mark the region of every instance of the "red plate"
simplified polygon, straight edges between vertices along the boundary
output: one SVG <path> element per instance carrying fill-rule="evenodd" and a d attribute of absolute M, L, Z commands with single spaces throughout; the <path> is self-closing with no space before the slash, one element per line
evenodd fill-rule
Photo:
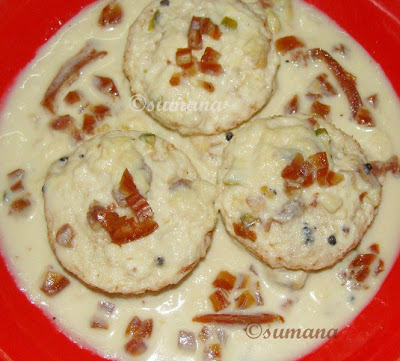
<path fill-rule="evenodd" d="M 89 351 L 83 350 L 58 331 L 39 308 L 33 306 L 18 288 L 7 270 L 4 260 L 0 256 L 0 274 L 1 280 L 0 303 L 0 359 L 8 361 L 98 361 L 103 360 Z M 400 263 L 399 257 L 392 270 L 374 299 L 352 323 L 338 334 L 337 338 L 330 340 L 317 350 L 302 359 L 304 361 L 330 360 L 341 361 L 369 361 L 400 361 Z M 20 70 L 34 57 L 36 49 L 48 39 L 67 21 L 81 9 L 94 0 L 70 0 L 66 1 L 52 0 L 0 0 L 0 98 L 3 103 L 7 90 Z M 400 96 L 400 69 L 398 60 L 400 44 L 400 8 L 398 0 L 307 0 L 326 13 L 360 42 L 382 67 Z"/>

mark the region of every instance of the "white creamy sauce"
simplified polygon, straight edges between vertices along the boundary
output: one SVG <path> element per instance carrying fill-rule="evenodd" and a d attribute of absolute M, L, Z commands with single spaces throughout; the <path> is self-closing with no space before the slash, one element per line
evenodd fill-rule
<path fill-rule="evenodd" d="M 400 211 L 400 182 L 387 175 L 383 185 L 383 198 L 377 217 L 358 248 L 330 269 L 310 274 L 303 289 L 297 290 L 277 284 L 272 271 L 229 237 L 220 220 L 206 258 L 179 285 L 156 294 L 146 294 L 136 297 L 108 296 L 91 290 L 70 275 L 71 284 L 51 299 L 40 290 L 43 276 L 49 266 L 64 274 L 48 243 L 41 189 L 48 169 L 52 162 L 72 152 L 76 144 L 68 134 L 51 130 L 48 125 L 52 117 L 40 104 L 45 91 L 64 62 L 79 51 L 89 39 L 95 39 L 96 49 L 108 51 L 108 55 L 83 68 L 81 78 L 67 90 L 80 89 L 91 103 L 104 103 L 113 106 L 113 117 L 102 124 L 104 131 L 118 129 L 146 130 L 167 139 L 188 155 L 203 178 L 214 183 L 223 147 L 226 143 L 225 134 L 208 138 L 200 136 L 189 138 L 164 128 L 142 112 L 133 111 L 130 107 L 129 84 L 122 71 L 123 54 L 129 27 L 147 4 L 147 0 L 120 0 L 124 13 L 123 22 L 110 31 L 97 26 L 98 15 L 106 3 L 102 1 L 84 10 L 65 26 L 38 52 L 37 56 L 21 75 L 10 96 L 1 120 L 0 153 L 4 154 L 1 165 L 0 190 L 8 189 L 6 174 L 18 168 L 26 169 L 25 186 L 34 201 L 28 216 L 8 216 L 8 202 L 2 202 L 0 209 L 0 226 L 3 236 L 2 252 L 21 289 L 27 293 L 32 302 L 45 310 L 71 339 L 105 357 L 122 359 L 179 360 L 203 359 L 203 344 L 199 340 L 197 351 L 191 354 L 178 349 L 177 342 L 179 329 L 191 330 L 197 335 L 203 325 L 192 321 L 192 316 L 213 311 L 208 296 L 213 290 L 212 283 L 220 270 L 227 270 L 234 274 L 248 273 L 251 265 L 259 272 L 264 305 L 248 311 L 278 313 L 285 317 L 285 324 L 273 323 L 263 329 L 290 328 L 340 328 L 349 324 L 375 294 L 398 254 L 400 229 L 397 217 Z M 369 160 L 385 160 L 393 154 L 400 154 L 400 106 L 393 90 L 381 70 L 358 44 L 326 17 L 308 5 L 295 1 L 293 5 L 293 19 L 275 36 L 296 35 L 310 47 L 320 47 L 331 52 L 335 45 L 342 43 L 350 50 L 347 56 L 334 55 L 346 69 L 357 77 L 358 88 L 363 99 L 374 93 L 379 94 L 379 105 L 372 112 L 377 123 L 377 128 L 362 128 L 352 121 L 349 106 L 344 94 L 321 100 L 331 105 L 331 119 L 340 129 L 352 135 L 359 141 Z M 288 360 L 307 353 L 322 343 L 322 339 L 249 339 L 241 326 L 227 326 L 227 342 L 222 346 L 222 358 L 226 360 L 259 360 L 267 355 L 269 360 Z M 282 61 L 277 77 L 276 91 L 270 102 L 257 116 L 264 117 L 282 113 L 285 105 L 296 94 L 305 94 L 310 83 L 321 72 L 329 73 L 325 65 L 314 62 L 306 68 L 285 62 L 287 54 Z M 352 291 L 342 285 L 336 273 L 348 265 L 355 254 L 364 253 L 372 243 L 379 243 L 381 251 L 380 256 L 385 261 L 385 271 L 377 276 L 372 276 L 366 281 L 370 288 Z M 136 358 L 129 356 L 124 350 L 124 344 L 129 340 L 125 335 L 125 329 L 135 314 L 142 319 L 154 318 L 153 336 L 147 342 L 149 347 L 146 353 Z M 99 301 L 103 300 L 115 303 L 116 309 L 111 319 L 109 330 L 92 329 L 89 324 Z M 112 77 L 119 90 L 121 98 L 114 103 L 92 86 L 93 74 Z M 59 114 L 79 114 L 60 102 Z M 285 299 L 293 300 L 293 305 L 285 310 L 281 308 Z M 302 97 L 301 111 L 306 112 L 309 108 Z M 331 74 L 330 81 L 339 89 Z M 66 90 L 61 93 L 60 100 L 66 94 Z"/>

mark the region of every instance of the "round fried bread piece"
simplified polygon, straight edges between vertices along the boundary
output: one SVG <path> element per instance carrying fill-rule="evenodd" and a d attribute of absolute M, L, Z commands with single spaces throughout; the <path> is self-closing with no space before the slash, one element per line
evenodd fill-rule
<path fill-rule="evenodd" d="M 136 108 L 146 105 L 145 109 L 162 124 L 183 134 L 217 134 L 235 127 L 247 120 L 265 105 L 272 93 L 275 76 L 280 60 L 266 23 L 243 3 L 237 0 L 210 0 L 194 1 L 172 0 L 168 2 L 157 0 L 147 6 L 131 27 L 125 52 L 124 70 L 130 82 L 133 97 L 132 106 Z"/>
<path fill-rule="evenodd" d="M 316 270 L 331 266 L 341 259 L 360 242 L 363 235 L 374 218 L 381 199 L 381 185 L 371 173 L 362 150 L 355 140 L 324 120 L 310 120 L 305 117 L 281 116 L 267 119 L 259 119 L 246 126 L 236 134 L 225 150 L 222 168 L 219 174 L 219 183 L 220 193 L 219 204 L 225 225 L 231 235 L 262 260 L 274 268 L 284 267 L 290 269 Z"/>
<path fill-rule="evenodd" d="M 170 143 L 152 134 L 130 131 L 118 131 L 95 137 L 83 143 L 70 155 L 62 158 L 51 166 L 46 177 L 44 189 L 45 212 L 48 228 L 49 241 L 58 259 L 64 267 L 89 285 L 110 293 L 138 294 L 147 291 L 157 291 L 169 285 L 178 283 L 205 256 L 216 221 L 214 202 L 216 195 L 215 186 L 201 179 L 188 158 Z"/>

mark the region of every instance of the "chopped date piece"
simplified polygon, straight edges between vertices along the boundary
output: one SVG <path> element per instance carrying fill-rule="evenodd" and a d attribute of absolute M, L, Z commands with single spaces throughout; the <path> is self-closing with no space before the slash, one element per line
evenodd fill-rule
<path fill-rule="evenodd" d="M 24 188 L 22 180 L 20 180 L 18 181 L 12 185 L 10 186 L 10 190 L 14 192 L 22 190 L 24 190 Z"/>
<path fill-rule="evenodd" d="M 367 253 L 365 254 L 359 254 L 354 257 L 345 271 L 339 274 L 339 276 L 343 282 L 353 288 L 359 288 L 364 285 L 365 282 L 370 273 L 370 267 L 375 260 L 377 259 L 377 255 L 372 253 Z M 364 288 L 368 288 L 365 285 Z"/>
<path fill-rule="evenodd" d="M 56 238 L 56 242 L 60 245 L 69 248 L 73 246 L 73 245 L 72 241 L 76 234 L 74 230 L 70 224 L 65 224 L 57 231 Z"/>
<path fill-rule="evenodd" d="M 275 42 L 276 47 L 278 51 L 279 52 L 284 55 L 285 54 L 290 51 L 294 49 L 300 48 L 305 46 L 304 43 L 295 36 L 287 36 L 277 39 Z"/>
<path fill-rule="evenodd" d="M 146 199 L 140 194 L 133 180 L 132 176 L 126 168 L 121 179 L 119 189 L 120 192 L 128 195 L 125 199 L 127 204 L 132 210 L 135 215 L 140 222 L 142 222 L 146 219 L 153 216 L 154 213 Z"/>
<path fill-rule="evenodd" d="M 219 40 L 221 33 L 218 26 L 212 22 L 210 18 L 201 18 L 200 26 L 201 34 L 210 36 L 211 38 L 215 40 Z"/>
<path fill-rule="evenodd" d="M 320 116 L 324 118 L 330 113 L 330 106 L 327 105 L 322 103 L 317 100 L 316 100 L 312 103 L 311 108 L 311 113 L 315 115 Z"/>
<path fill-rule="evenodd" d="M 115 1 L 111 1 L 109 4 L 104 7 L 100 15 L 98 22 L 99 26 L 104 27 L 110 27 L 112 26 L 120 23 L 122 19 L 123 14 L 122 9 L 119 3 Z"/>
<path fill-rule="evenodd" d="M 367 102 L 374 108 L 376 108 L 378 104 L 379 98 L 378 99 L 378 94 L 374 93 L 376 94 L 373 94 L 368 97 L 367 98 Z"/>
<path fill-rule="evenodd" d="M 195 334 L 192 332 L 181 330 L 179 331 L 178 346 L 179 348 L 188 351 L 194 352 L 197 348 L 197 340 Z"/>
<path fill-rule="evenodd" d="M 187 37 L 188 37 L 188 47 L 192 49 L 198 50 L 202 49 L 203 46 L 201 28 L 201 22 L 202 18 L 198 17 L 192 17 Z"/>
<path fill-rule="evenodd" d="M 368 193 L 366 192 L 362 192 L 359 196 L 359 200 L 362 202 L 365 197 Z"/>
<path fill-rule="evenodd" d="M 230 305 L 230 303 L 224 293 L 221 289 L 218 289 L 218 290 L 212 293 L 209 297 L 210 300 L 212 304 L 213 308 L 215 312 L 218 312 L 226 308 Z"/>
<path fill-rule="evenodd" d="M 41 105 L 54 114 L 56 113 L 55 104 L 56 98 L 61 89 L 65 86 L 70 85 L 78 79 L 80 75 L 80 71 L 88 64 L 107 55 L 107 51 L 99 51 L 95 49 L 88 43 L 80 52 L 68 60 L 61 68 L 47 90 L 41 103 Z"/>
<path fill-rule="evenodd" d="M 31 204 L 32 204 L 30 200 L 26 198 L 20 198 L 13 200 L 11 204 L 10 205 L 8 214 L 10 215 L 15 214 L 21 213 L 22 212 L 31 206 Z"/>
<path fill-rule="evenodd" d="M 384 271 L 384 261 L 381 259 L 379 259 L 379 263 L 378 266 L 375 271 L 375 275 L 376 275 Z"/>
<path fill-rule="evenodd" d="M 344 178 L 343 174 L 338 173 L 331 171 L 329 171 L 326 179 L 329 186 L 333 186 L 338 184 L 344 180 Z"/>
<path fill-rule="evenodd" d="M 151 319 L 147 319 L 143 321 L 141 321 L 139 317 L 135 316 L 131 321 L 128 326 L 125 333 L 128 335 L 132 336 L 135 338 L 150 338 L 152 333 L 153 327 L 153 320 Z"/>
<path fill-rule="evenodd" d="M 105 117 L 107 117 L 111 116 L 111 111 L 109 107 L 105 105 L 99 104 L 101 105 L 95 105 L 92 112 L 98 122 L 104 120 Z"/>
<path fill-rule="evenodd" d="M 107 330 L 109 327 L 108 321 L 107 320 L 95 317 L 94 317 L 91 322 L 90 327 L 96 329 L 100 329 Z"/>
<path fill-rule="evenodd" d="M 249 290 L 246 290 L 241 293 L 239 297 L 235 299 L 236 304 L 236 308 L 241 309 L 246 309 L 250 307 L 255 303 L 256 303 L 256 300 L 254 296 Z"/>
<path fill-rule="evenodd" d="M 211 93 L 214 92 L 215 88 L 213 84 L 209 82 L 203 81 L 201 81 L 201 84 L 203 88 L 207 91 Z"/>
<path fill-rule="evenodd" d="M 261 324 L 277 322 L 284 322 L 284 318 L 281 316 L 276 314 L 264 313 L 245 314 L 239 313 L 217 313 L 213 314 L 207 314 L 195 316 L 192 320 L 195 322 L 207 323 L 228 324 L 237 324 L 246 325 L 250 323 L 259 323 Z"/>
<path fill-rule="evenodd" d="M 221 345 L 217 343 L 218 344 L 207 345 L 204 349 L 204 358 L 207 360 L 221 360 Z"/>
<path fill-rule="evenodd" d="M 178 86 L 180 83 L 181 74 L 179 73 L 174 73 L 171 77 L 169 81 L 170 85 L 173 86 Z"/>
<path fill-rule="evenodd" d="M 323 74 L 318 75 L 316 79 L 319 85 L 320 91 L 321 94 L 325 96 L 332 96 L 337 95 L 337 91 L 336 90 L 331 83 L 327 80 L 328 76 L 326 73 L 321 73 Z"/>
<path fill-rule="evenodd" d="M 203 342 L 206 342 L 211 336 L 211 332 L 209 328 L 205 325 L 206 326 L 203 326 L 198 336 Z"/>
<path fill-rule="evenodd" d="M 94 76 L 94 84 L 98 90 L 105 94 L 110 96 L 113 97 L 119 97 L 119 92 L 114 82 L 111 78 L 100 76 Z"/>
<path fill-rule="evenodd" d="M 176 64 L 182 68 L 185 69 L 189 68 L 193 63 L 192 50 L 193 49 L 187 48 L 178 48 L 175 56 Z"/>
<path fill-rule="evenodd" d="M 81 92 L 75 91 L 71 91 L 65 96 L 64 100 L 66 103 L 71 105 L 77 103 L 81 101 L 82 97 L 80 93 Z"/>
<path fill-rule="evenodd" d="M 346 72 L 340 64 L 326 51 L 321 49 L 316 48 L 311 50 L 310 49 L 310 54 L 313 59 L 318 59 L 326 63 L 332 73 L 335 77 L 346 96 L 349 102 L 352 113 L 353 118 L 356 119 L 360 108 L 363 104 L 360 96 L 357 89 L 354 77 L 350 73 Z"/>
<path fill-rule="evenodd" d="M 380 252 L 380 248 L 378 244 L 374 243 L 375 244 L 372 244 L 369 248 L 370 251 L 376 254 L 379 254 Z"/>
<path fill-rule="evenodd" d="M 290 60 L 294 65 L 299 66 L 307 67 L 310 57 L 309 52 L 302 49 L 298 49 L 290 52 Z"/>
<path fill-rule="evenodd" d="M 24 188 L 23 181 L 25 176 L 25 172 L 24 170 L 19 168 L 14 171 L 7 174 L 7 177 L 10 184 L 10 190 L 13 192 L 24 190 Z"/>
<path fill-rule="evenodd" d="M 393 175 L 398 176 L 400 175 L 400 166 L 399 159 L 397 155 L 394 155 L 391 157 L 386 161 L 374 161 L 370 163 L 370 164 L 372 168 L 372 173 L 377 177 L 382 176 L 387 174 L 385 173 L 391 172 Z"/>
<path fill-rule="evenodd" d="M 369 110 L 363 107 L 359 108 L 356 118 L 357 123 L 361 125 L 363 125 L 367 127 L 374 127 L 375 125 L 375 123 Z"/>
<path fill-rule="evenodd" d="M 239 289 L 243 289 L 247 288 L 250 280 L 250 276 L 247 274 L 240 274 L 239 277 L 238 286 L 235 288 Z"/>
<path fill-rule="evenodd" d="M 214 281 L 213 284 L 214 287 L 224 289 L 229 291 L 233 289 L 234 286 L 236 281 L 236 277 L 229 272 L 227 271 L 220 271 L 218 275 Z"/>
<path fill-rule="evenodd" d="M 297 94 L 293 96 L 293 97 L 288 103 L 285 107 L 285 113 L 288 114 L 293 114 L 297 113 L 299 108 L 298 96 Z"/>
<path fill-rule="evenodd" d="M 341 56 L 343 56 L 347 55 L 348 51 L 347 47 L 343 44 L 339 44 L 335 46 L 334 45 L 333 50 L 334 52 L 338 52 Z"/>
<path fill-rule="evenodd" d="M 94 133 L 95 128 L 96 120 L 94 116 L 90 114 L 84 114 L 84 116 L 82 128 L 83 132 L 90 135 L 93 135 Z"/>
<path fill-rule="evenodd" d="M 83 135 L 80 130 L 76 127 L 75 123 L 75 119 L 73 118 L 69 115 L 62 115 L 50 122 L 50 127 L 54 130 L 60 131 L 64 131 L 73 137 L 76 141 L 80 141 L 83 140 Z"/>
<path fill-rule="evenodd" d="M 218 63 L 220 58 L 221 58 L 221 54 L 210 47 L 207 47 L 204 52 L 203 56 L 201 58 L 201 62 L 208 63 Z"/>
<path fill-rule="evenodd" d="M 126 352 L 133 356 L 137 356 L 141 355 L 146 352 L 147 348 L 147 346 L 143 340 L 144 339 L 138 338 L 133 338 L 128 342 L 126 343 L 125 348 Z"/>
<path fill-rule="evenodd" d="M 222 67 L 220 64 L 210 63 L 200 62 L 199 64 L 198 62 L 199 69 L 201 73 L 212 75 L 216 76 L 221 74 L 224 72 Z"/>
<path fill-rule="evenodd" d="M 247 228 L 242 222 L 237 222 L 239 223 L 233 223 L 233 225 L 234 231 L 236 235 L 243 238 L 248 239 L 253 242 L 257 240 L 257 234 L 253 231 Z"/>
<path fill-rule="evenodd" d="M 42 283 L 41 289 L 45 294 L 49 296 L 53 296 L 57 294 L 67 287 L 70 283 L 70 282 L 66 277 L 59 273 L 55 271 L 48 271 L 45 276 L 45 278 L 43 284 Z"/>

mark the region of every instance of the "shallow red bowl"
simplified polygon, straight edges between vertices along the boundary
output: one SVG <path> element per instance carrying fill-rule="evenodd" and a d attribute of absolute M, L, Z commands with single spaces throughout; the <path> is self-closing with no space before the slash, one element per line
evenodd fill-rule
<path fill-rule="evenodd" d="M 57 330 L 40 309 L 32 305 L 24 294 L 18 288 L 14 280 L 8 271 L 4 260 L 0 256 L 0 360 L 13 361 L 98 361 L 103 360 L 89 351 L 82 349 Z M 321 347 L 302 359 L 304 361 L 330 360 L 341 361 L 400 361 L 400 355 L 400 262 L 399 258 L 379 291 L 373 300 L 351 324 L 340 332 L 337 337 L 328 341 Z M 36 50 L 66 22 L 80 10 L 94 0 L 70 0 L 66 1 L 52 0 L 0 0 L 0 107 L 5 100 L 7 92 L 19 72 L 35 55 Z M 396 92 L 400 97 L 400 70 L 398 57 L 400 45 L 400 0 L 306 0 L 330 16 L 359 42 L 382 67 L 394 86 Z"/>

